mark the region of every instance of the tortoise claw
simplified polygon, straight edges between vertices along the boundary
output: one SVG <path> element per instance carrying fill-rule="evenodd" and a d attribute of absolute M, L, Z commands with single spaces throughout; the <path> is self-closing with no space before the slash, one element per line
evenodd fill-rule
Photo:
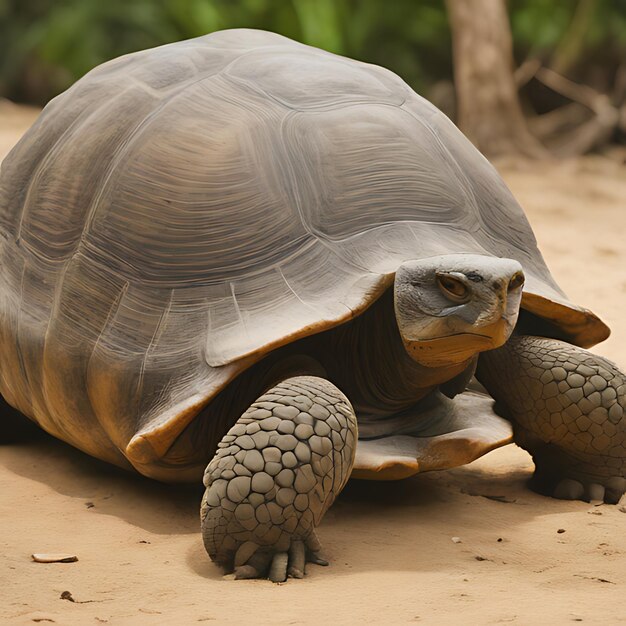
<path fill-rule="evenodd" d="M 328 562 L 307 548 L 302 540 L 294 539 L 287 551 L 267 552 L 255 552 L 247 562 L 235 566 L 234 574 L 236 580 L 260 579 L 266 578 L 275 583 L 285 583 L 288 578 L 303 579 L 306 573 L 306 563 L 309 562 L 327 567 Z"/>
<path fill-rule="evenodd" d="M 624 493 L 626 493 L 626 479 L 617 476 L 606 480 L 603 484 L 599 482 L 595 482 L 585 483 L 578 480 L 567 478 L 560 480 L 556 485 L 552 494 L 556 499 L 575 500 L 582 500 L 594 503 L 598 503 L 617 504 Z"/>

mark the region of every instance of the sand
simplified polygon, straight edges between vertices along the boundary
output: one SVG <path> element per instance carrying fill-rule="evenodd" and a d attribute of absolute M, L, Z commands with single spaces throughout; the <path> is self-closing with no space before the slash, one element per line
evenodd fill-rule
<path fill-rule="evenodd" d="M 205 557 L 199 533 L 200 488 L 167 487 L 107 466 L 45 435 L 0 448 L 0 622 L 11 624 L 194 624 L 200 622 L 240 624 L 381 623 L 472 624 L 614 624 L 626 621 L 624 586 L 626 582 L 626 515 L 615 506 L 559 501 L 537 495 L 525 487 L 533 466 L 528 454 L 511 444 L 461 469 L 418 476 L 396 483 L 351 482 L 326 517 L 319 531 L 331 567 L 310 566 L 307 578 L 278 586 L 265 581 L 234 581 L 227 578 Z M 560 163 L 536 164 L 502 163 L 501 172 L 526 210 L 553 274 L 573 300 L 594 310 L 614 328 L 613 337 L 593 350 L 626 366 L 626 262 L 625 231 L 626 166 L 599 156 Z M 0 157 L 6 152 L 33 119 L 36 111 L 0 103 Z M 76 563 L 42 564 L 30 561 L 32 552 L 59 552 L 78 555 Z"/>

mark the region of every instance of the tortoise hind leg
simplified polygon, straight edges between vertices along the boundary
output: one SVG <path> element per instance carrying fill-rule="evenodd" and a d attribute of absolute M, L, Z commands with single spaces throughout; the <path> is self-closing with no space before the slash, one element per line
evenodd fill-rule
<path fill-rule="evenodd" d="M 536 467 L 533 484 L 540 491 L 561 498 L 617 502 L 626 489 L 626 376 L 610 361 L 562 341 L 530 336 L 514 336 L 501 348 L 483 353 L 478 362 L 477 377 L 495 399 L 502 414 L 513 422 L 515 442 L 532 454 Z"/>
<path fill-rule="evenodd" d="M 290 378 L 275 386 L 253 403 L 220 442 L 216 455 L 207 468 L 204 479 L 206 489 L 201 508 L 202 533 L 205 547 L 211 558 L 229 572 L 234 570 L 237 578 L 269 577 L 274 582 L 284 581 L 288 574 L 298 579 L 304 575 L 305 561 L 325 563 L 317 554 L 320 548 L 315 531 L 323 516 L 347 481 L 353 466 L 357 437 L 356 419 L 350 403 L 334 385 L 320 378 L 304 376 Z"/>

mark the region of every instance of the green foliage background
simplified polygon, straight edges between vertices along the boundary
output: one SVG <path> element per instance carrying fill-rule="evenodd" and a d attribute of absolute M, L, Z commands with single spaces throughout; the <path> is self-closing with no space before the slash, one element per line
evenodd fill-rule
<path fill-rule="evenodd" d="M 247 27 L 267 29 L 328 50 L 388 67 L 398 73 L 418 91 L 425 93 L 438 81 L 452 79 L 450 34 L 443 0 L 0 0 L 0 95 L 22 102 L 44 103 L 98 64 L 125 53 L 232 27 Z M 547 60 L 571 76 L 583 76 L 586 81 L 610 83 L 618 65 L 626 59 L 626 0 L 511 0 L 508 2 L 518 62 L 532 55 Z"/>

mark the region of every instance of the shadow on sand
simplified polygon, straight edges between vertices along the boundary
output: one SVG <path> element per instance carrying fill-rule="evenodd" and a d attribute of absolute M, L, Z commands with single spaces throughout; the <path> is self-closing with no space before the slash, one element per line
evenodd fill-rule
<path fill-rule="evenodd" d="M 409 546 L 415 547 L 435 532 L 438 525 L 456 519 L 460 534 L 484 531 L 485 524 L 494 524 L 494 533 L 502 533 L 496 527 L 523 524 L 538 513 L 533 506 L 526 506 L 541 497 L 528 491 L 529 466 L 522 463 L 509 470 L 498 467 L 493 471 L 483 463 L 481 467 L 475 464 L 444 472 L 433 472 L 394 482 L 351 481 L 326 516 L 320 533 L 328 556 L 351 563 L 351 571 L 369 568 L 367 555 L 371 550 L 389 557 L 387 568 L 395 568 L 401 559 L 394 558 Z M 198 512 L 203 486 L 166 485 L 114 467 L 92 458 L 38 430 L 23 440 L 0 446 L 0 463 L 11 473 L 46 485 L 60 494 L 81 500 L 84 504 L 93 503 L 92 513 L 114 516 L 149 532 L 166 535 L 199 535 L 186 554 L 187 565 L 199 576 L 217 580 L 223 574 L 206 558 L 199 533 Z M 372 528 L 383 528 L 385 532 L 372 535 Z M 423 562 L 419 566 L 428 569 L 436 565 Z M 377 567 L 386 567 L 384 557 Z"/>

